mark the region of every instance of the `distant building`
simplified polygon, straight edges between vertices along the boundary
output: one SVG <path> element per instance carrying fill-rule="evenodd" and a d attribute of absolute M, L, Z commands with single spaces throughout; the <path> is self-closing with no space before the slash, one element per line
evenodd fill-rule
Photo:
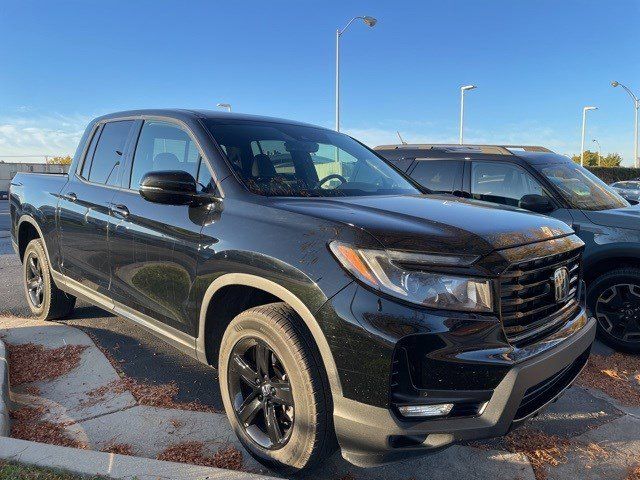
<path fill-rule="evenodd" d="M 12 178 L 19 172 L 50 173 L 64 173 L 68 172 L 69 165 L 48 164 L 40 163 L 8 163 L 0 162 L 0 192 L 7 192 L 9 189 L 9 185 Z"/>

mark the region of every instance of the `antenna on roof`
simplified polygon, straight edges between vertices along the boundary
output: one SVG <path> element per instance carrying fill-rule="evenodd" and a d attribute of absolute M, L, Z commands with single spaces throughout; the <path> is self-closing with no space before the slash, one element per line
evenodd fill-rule
<path fill-rule="evenodd" d="M 399 131 L 396 132 L 399 139 L 401 143 L 401 144 L 405 145 L 408 143 L 404 141 Z"/>

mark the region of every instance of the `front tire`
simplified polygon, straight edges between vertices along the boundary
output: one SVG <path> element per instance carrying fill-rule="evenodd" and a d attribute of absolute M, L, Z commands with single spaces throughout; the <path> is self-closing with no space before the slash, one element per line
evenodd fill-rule
<path fill-rule="evenodd" d="M 617 350 L 640 354 L 640 269 L 634 268 L 620 268 L 603 274 L 590 283 L 587 292 L 587 301 L 590 312 L 595 316 L 598 322 L 597 328 L 598 338 L 608 345 Z"/>
<path fill-rule="evenodd" d="M 76 298 L 65 293 L 57 287 L 51 276 L 50 267 L 42 239 L 33 239 L 26 247 L 23 258 L 23 281 L 26 300 L 33 315 L 40 320 L 51 320 L 61 318 L 69 314 L 74 309 Z"/>
<path fill-rule="evenodd" d="M 283 303 L 275 303 L 250 309 L 238 315 L 227 327 L 221 343 L 219 359 L 219 377 L 222 396 L 229 421 L 240 441 L 252 456 L 269 468 L 282 473 L 289 474 L 311 469 L 319 464 L 335 450 L 336 445 L 328 380 L 318 353 L 308 332 L 302 328 L 300 319 L 290 307 Z"/>

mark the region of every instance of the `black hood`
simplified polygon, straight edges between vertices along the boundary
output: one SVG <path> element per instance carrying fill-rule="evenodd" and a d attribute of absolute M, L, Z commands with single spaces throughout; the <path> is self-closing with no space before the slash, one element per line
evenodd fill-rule
<path fill-rule="evenodd" d="M 377 196 L 301 199 L 283 198 L 275 201 L 273 207 L 351 225 L 362 228 L 378 239 L 386 248 L 398 250 L 443 253 L 463 252 L 483 255 L 492 251 L 519 246 L 572 234 L 573 230 L 563 222 L 545 216 L 527 213 L 522 210 L 501 207 L 483 202 L 477 202 L 450 196 L 422 195 L 407 195 L 403 196 Z"/>
<path fill-rule="evenodd" d="M 589 211 L 583 210 L 583 212 L 590 221 L 598 225 L 611 227 L 624 228 L 636 230 L 640 230 L 640 204 L 627 207 L 607 210 L 595 211 Z"/>

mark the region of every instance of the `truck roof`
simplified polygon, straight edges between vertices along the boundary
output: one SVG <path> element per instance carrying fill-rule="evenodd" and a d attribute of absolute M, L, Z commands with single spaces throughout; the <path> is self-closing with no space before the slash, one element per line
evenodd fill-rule
<path fill-rule="evenodd" d="M 187 117 L 213 120 L 221 123 L 234 122 L 259 122 L 282 123 L 319 128 L 325 128 L 310 124 L 281 118 L 222 111 L 217 110 L 168 108 L 166 109 L 144 109 L 121 111 L 106 114 L 94 120 L 98 121 L 116 118 L 147 116 L 164 116 L 178 118 L 183 118 Z"/>
<path fill-rule="evenodd" d="M 571 161 L 568 157 L 558 154 L 543 146 L 527 145 L 493 145 L 467 144 L 463 145 L 455 144 L 393 144 L 376 146 L 373 150 L 398 153 L 406 152 L 407 156 L 414 156 L 418 158 L 429 158 L 433 157 L 442 158 L 462 158 L 473 154 L 485 157 L 489 156 L 494 160 L 509 160 L 513 161 L 514 157 L 529 163 L 536 164 Z"/>

